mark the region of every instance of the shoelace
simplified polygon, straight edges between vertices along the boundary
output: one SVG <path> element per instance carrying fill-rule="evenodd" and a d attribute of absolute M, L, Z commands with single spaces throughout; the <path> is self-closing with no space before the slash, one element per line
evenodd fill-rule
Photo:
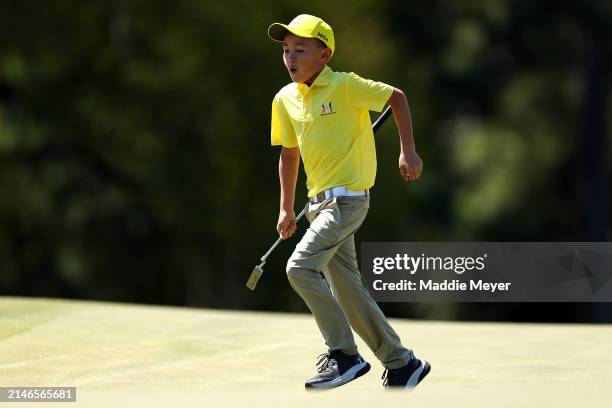
<path fill-rule="evenodd" d="M 386 368 L 385 369 L 381 377 L 381 378 L 383 381 L 383 386 L 385 386 L 386 387 L 388 383 L 388 374 L 389 370 L 390 369 Z"/>
<path fill-rule="evenodd" d="M 320 373 L 324 371 L 330 367 L 335 360 L 331 358 L 329 353 L 324 353 L 320 355 L 316 358 L 320 358 L 315 365 L 318 366 L 318 372 Z"/>

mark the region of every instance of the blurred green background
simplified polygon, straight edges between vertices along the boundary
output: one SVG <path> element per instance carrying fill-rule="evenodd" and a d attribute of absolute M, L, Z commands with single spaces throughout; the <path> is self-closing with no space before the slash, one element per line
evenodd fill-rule
<path fill-rule="evenodd" d="M 612 112 L 609 101 L 612 52 L 612 3 L 608 1 L 391 1 L 311 2 L 291 1 L 58 1 L 0 0 L 0 292 L 4 295 L 59 297 L 235 309 L 308 311 L 286 280 L 284 264 L 298 238 L 282 244 L 269 260 L 256 293 L 243 286 L 253 268 L 277 236 L 275 229 L 278 212 L 278 148 L 270 147 L 269 132 L 271 99 L 290 79 L 284 67 L 280 45 L 269 40 L 265 32 L 271 22 L 287 22 L 302 12 L 320 16 L 334 28 L 338 48 L 329 66 L 396 86 L 406 93 L 412 110 L 417 149 L 424 161 L 424 174 L 418 182 L 406 184 L 398 174 L 399 137 L 391 120 L 377 132 L 378 173 L 369 215 L 356 241 L 608 241 L 611 235 L 610 202 Z M 444 304 L 388 303 L 381 306 L 388 315 L 428 319 L 612 322 L 611 304 Z M 297 212 L 307 198 L 303 173 L 298 181 Z"/>

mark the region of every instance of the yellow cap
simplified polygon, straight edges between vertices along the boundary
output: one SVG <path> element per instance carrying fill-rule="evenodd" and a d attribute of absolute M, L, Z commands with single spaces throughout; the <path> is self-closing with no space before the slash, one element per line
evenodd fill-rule
<path fill-rule="evenodd" d="M 301 14 L 296 17 L 287 25 L 279 23 L 273 23 L 268 29 L 268 35 L 272 40 L 282 42 L 287 31 L 291 32 L 299 37 L 310 38 L 317 38 L 327 45 L 331 50 L 333 55 L 335 48 L 335 41 L 332 28 L 324 21 L 318 17 L 306 14 Z"/>

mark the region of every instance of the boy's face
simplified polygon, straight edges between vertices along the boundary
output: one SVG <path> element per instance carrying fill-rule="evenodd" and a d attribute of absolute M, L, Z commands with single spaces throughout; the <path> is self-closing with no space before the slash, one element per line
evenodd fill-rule
<path fill-rule="evenodd" d="M 284 38 L 283 47 L 283 59 L 286 67 L 293 82 L 304 83 L 310 86 L 314 80 L 316 75 L 322 70 L 331 56 L 331 49 L 327 48 L 318 40 L 314 38 L 305 38 L 297 36 L 290 32 L 287 32 Z"/>

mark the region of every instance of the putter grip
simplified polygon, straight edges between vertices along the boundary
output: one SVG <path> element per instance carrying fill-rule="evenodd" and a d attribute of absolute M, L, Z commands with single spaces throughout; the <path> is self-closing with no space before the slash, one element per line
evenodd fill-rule
<path fill-rule="evenodd" d="M 391 115 L 392 111 L 391 106 L 387 106 L 387 107 L 383 112 L 377 119 L 372 126 L 373 132 L 375 133 L 380 126 L 385 122 L 387 118 Z"/>

